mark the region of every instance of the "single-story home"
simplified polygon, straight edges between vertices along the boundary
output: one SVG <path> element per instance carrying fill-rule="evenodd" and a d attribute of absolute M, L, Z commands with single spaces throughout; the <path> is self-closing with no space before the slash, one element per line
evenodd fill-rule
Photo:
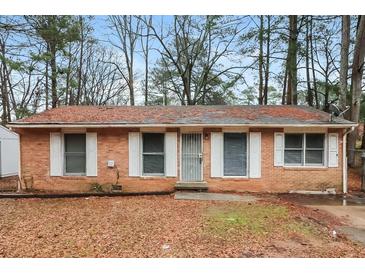
<path fill-rule="evenodd" d="M 19 164 L 19 139 L 18 135 L 14 132 L 5 127 L 0 125 L 0 178 L 14 176 L 18 176 Z"/>
<path fill-rule="evenodd" d="M 23 184 L 31 181 L 32 189 L 63 192 L 88 191 L 96 184 L 102 186 L 119 183 L 126 192 L 164 191 L 194 187 L 203 189 L 207 187 L 208 191 L 281 192 L 335 188 L 337 192 L 347 192 L 346 136 L 357 124 L 309 107 L 284 105 L 274 106 L 252 106 L 71 106 L 52 109 L 33 116 L 10 123 L 10 127 L 20 135 L 21 168 L 20 172 Z"/>

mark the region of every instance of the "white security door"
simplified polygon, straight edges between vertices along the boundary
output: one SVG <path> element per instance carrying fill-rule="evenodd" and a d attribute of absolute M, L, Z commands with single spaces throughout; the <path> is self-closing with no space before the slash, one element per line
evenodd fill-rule
<path fill-rule="evenodd" d="M 182 181 L 189 182 L 195 182 L 202 181 L 202 159 L 203 161 L 202 152 L 202 134 L 198 133 L 193 133 L 191 134 L 182 134 Z"/>

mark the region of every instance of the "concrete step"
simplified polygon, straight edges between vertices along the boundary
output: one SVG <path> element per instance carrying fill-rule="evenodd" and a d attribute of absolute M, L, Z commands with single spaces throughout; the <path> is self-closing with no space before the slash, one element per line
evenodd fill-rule
<path fill-rule="evenodd" d="M 208 186 L 207 182 L 180 182 L 182 181 L 175 183 L 175 189 L 178 190 L 193 190 L 202 191 L 206 191 L 208 190 Z"/>
<path fill-rule="evenodd" d="M 249 203 L 258 201 L 260 199 L 255 196 L 246 194 L 231 194 L 223 193 L 193 192 L 179 191 L 175 193 L 175 199 L 178 200 L 192 200 L 213 201 L 237 201 Z"/>

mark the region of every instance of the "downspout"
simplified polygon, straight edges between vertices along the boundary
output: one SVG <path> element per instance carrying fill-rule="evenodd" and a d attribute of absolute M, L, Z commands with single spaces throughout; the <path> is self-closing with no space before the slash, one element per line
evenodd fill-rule
<path fill-rule="evenodd" d="M 347 136 L 350 132 L 354 131 L 355 127 L 353 126 L 345 131 L 343 135 L 343 142 L 342 146 L 343 152 L 342 150 L 343 162 L 342 164 L 343 168 L 343 194 L 347 194 L 348 190 L 348 172 L 347 153 Z"/>
<path fill-rule="evenodd" d="M 22 192 L 22 177 L 21 166 L 22 168 L 21 161 L 21 144 L 20 139 L 21 137 L 19 133 L 18 135 L 18 177 L 17 192 Z"/>

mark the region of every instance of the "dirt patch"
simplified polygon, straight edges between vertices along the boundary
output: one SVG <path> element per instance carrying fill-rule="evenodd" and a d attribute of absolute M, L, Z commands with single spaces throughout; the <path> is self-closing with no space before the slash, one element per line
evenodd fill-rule
<path fill-rule="evenodd" d="M 330 227 L 336 220 L 324 218 L 320 213 L 278 200 L 260 202 L 253 204 L 238 202 L 204 201 L 192 201 L 174 200 L 172 196 L 151 196 L 147 197 L 117 197 L 61 199 L 36 199 L 0 200 L 0 257 L 7 257 L 365 257 L 365 251 L 362 247 L 344 238 L 332 238 Z M 238 218 L 237 225 L 222 225 L 218 232 L 211 229 L 212 219 L 220 226 L 220 216 L 224 216 L 228 214 L 228 218 Z M 254 218 L 259 219 L 252 224 Z"/>

